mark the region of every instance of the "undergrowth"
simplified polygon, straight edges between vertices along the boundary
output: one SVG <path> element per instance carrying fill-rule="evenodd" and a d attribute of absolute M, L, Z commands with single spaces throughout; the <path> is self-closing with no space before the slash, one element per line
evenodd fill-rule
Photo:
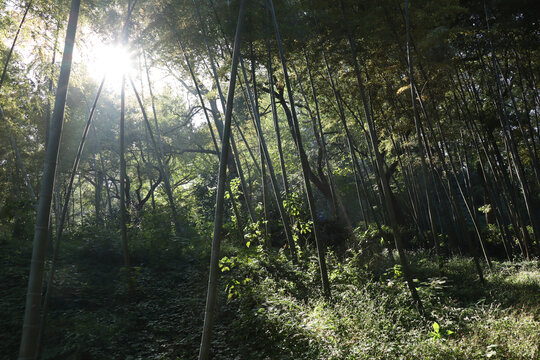
<path fill-rule="evenodd" d="M 428 317 L 420 318 L 411 300 L 396 258 L 385 252 L 374 261 L 373 255 L 350 250 L 339 257 L 329 251 L 328 260 L 332 299 L 322 297 L 317 261 L 314 250 L 303 249 L 300 265 L 293 265 L 283 250 L 267 250 L 255 242 L 249 246 L 226 244 L 221 262 L 218 309 L 212 346 L 212 359 L 497 359 L 537 359 L 540 355 L 540 267 L 538 261 L 493 262 L 493 272 L 485 271 L 485 286 L 477 279 L 471 259 L 461 257 L 447 258 L 440 272 L 434 255 L 426 252 L 409 253 L 417 286 Z M 195 241 L 190 245 L 143 233 L 131 241 L 134 266 L 129 275 L 135 279 L 135 289 L 130 292 L 126 285 L 126 271 L 122 267 L 119 246 L 107 232 L 82 231 L 71 235 L 66 244 L 53 293 L 43 359 L 194 359 L 198 351 L 206 290 L 207 268 L 209 262 L 207 242 Z M 1 255 L 0 296 L 2 359 L 14 358 L 18 350 L 30 253 L 30 244 L 9 244 Z"/>
<path fill-rule="evenodd" d="M 476 278 L 472 261 L 465 258 L 452 258 L 445 263 L 441 275 L 432 256 L 426 253 L 411 254 L 414 259 L 417 286 L 427 312 L 427 318 L 420 317 L 415 310 L 398 266 L 389 267 L 379 278 L 366 270 L 359 256 L 351 253 L 340 263 L 333 254 L 328 255 L 333 297 L 324 300 L 319 289 L 316 257 L 312 257 L 308 267 L 296 268 L 282 255 L 243 259 L 237 269 L 231 269 L 227 281 L 241 285 L 226 306 L 240 347 L 241 358 L 249 358 L 255 349 L 261 359 L 531 359 L 540 357 L 540 273 L 538 261 L 515 263 L 494 263 L 494 271 L 486 274 L 486 285 L 482 286 Z"/>

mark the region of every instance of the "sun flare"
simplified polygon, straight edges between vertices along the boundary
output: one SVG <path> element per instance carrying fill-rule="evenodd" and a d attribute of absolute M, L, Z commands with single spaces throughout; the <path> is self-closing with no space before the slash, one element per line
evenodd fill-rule
<path fill-rule="evenodd" d="M 123 75 L 128 77 L 133 75 L 134 71 L 134 57 L 130 50 L 119 45 L 113 45 L 101 44 L 95 46 L 93 49 L 95 60 L 90 63 L 88 67 L 90 76 L 99 82 L 106 75 L 106 87 L 110 89 L 120 87 Z"/>

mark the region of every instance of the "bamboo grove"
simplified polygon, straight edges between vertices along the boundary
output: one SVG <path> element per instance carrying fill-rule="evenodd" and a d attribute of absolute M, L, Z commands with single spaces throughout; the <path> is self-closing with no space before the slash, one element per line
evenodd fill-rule
<path fill-rule="evenodd" d="M 302 265 L 305 248 L 316 248 L 323 297 L 332 302 L 332 287 L 326 261 L 327 251 L 362 251 L 361 233 L 375 230 L 390 253 L 395 250 L 415 308 L 427 318 L 409 266 L 407 250 L 422 248 L 431 250 L 442 273 L 447 258 L 456 254 L 472 257 L 481 282 L 493 259 L 530 259 L 540 255 L 540 172 L 539 157 L 540 5 L 533 1 L 404 0 L 364 1 L 245 1 L 194 0 L 53 2 L 43 1 L 0 1 L 4 14 L 0 23 L 2 73 L 0 83 L 0 183 L 0 228 L 3 236 L 25 239 L 34 227 L 34 243 L 20 359 L 34 359 L 40 352 L 50 294 L 54 287 L 55 265 L 61 249 L 63 230 L 91 223 L 117 233 L 119 248 L 130 283 L 130 234 L 140 230 L 146 213 L 158 211 L 173 241 L 189 245 L 197 232 L 212 235 L 200 239 L 212 248 L 205 314 L 199 359 L 208 359 L 218 292 L 220 251 L 222 242 L 243 242 L 254 229 L 262 236 L 264 249 L 284 248 L 292 263 Z M 127 47 L 139 63 L 135 74 L 123 74 L 118 93 L 103 90 L 107 75 L 100 83 L 87 78 L 83 62 L 72 65 L 72 49 L 92 31 Z M 181 97 L 172 93 L 170 82 L 182 89 Z M 169 78 L 164 87 L 152 72 Z M 301 217 L 308 225 L 298 231 Z"/>

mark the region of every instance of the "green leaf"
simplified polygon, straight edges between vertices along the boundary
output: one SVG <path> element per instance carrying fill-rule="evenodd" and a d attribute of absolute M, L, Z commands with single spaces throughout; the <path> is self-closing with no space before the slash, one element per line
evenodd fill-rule
<path fill-rule="evenodd" d="M 440 329 L 440 327 L 438 323 L 436 322 L 434 322 L 433 325 L 432 324 L 435 333 L 439 333 Z"/>
<path fill-rule="evenodd" d="M 478 208 L 478 212 L 479 211 L 485 214 L 489 213 L 492 210 L 491 205 L 492 204 L 486 204 Z"/>

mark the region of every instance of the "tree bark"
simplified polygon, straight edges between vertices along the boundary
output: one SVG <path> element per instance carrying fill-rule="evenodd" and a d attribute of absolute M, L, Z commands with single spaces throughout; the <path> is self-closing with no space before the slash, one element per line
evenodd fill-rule
<path fill-rule="evenodd" d="M 224 200 L 227 166 L 227 160 L 229 153 L 229 147 L 234 96 L 239 58 L 240 48 L 240 41 L 246 5 L 246 0 L 242 0 L 240 7 L 236 30 L 233 54 L 232 59 L 232 65 L 225 117 L 225 121 L 221 149 L 217 192 L 211 258 L 204 323 L 201 342 L 199 352 L 199 360 L 208 360 L 210 356 L 210 343 L 214 319 L 220 250 L 220 247 L 223 236 L 222 230 L 224 209 Z"/>
<path fill-rule="evenodd" d="M 52 120 L 52 128 L 45 158 L 36 222 L 32 260 L 29 278 L 21 343 L 19 353 L 19 360 L 35 360 L 38 342 L 39 318 L 41 305 L 43 276 L 50 212 L 60 140 L 62 132 L 66 99 L 71 69 L 73 50 L 81 0 L 72 0 L 60 73 Z"/>
<path fill-rule="evenodd" d="M 392 228 L 396 247 L 398 251 L 405 279 L 417 308 L 418 312 L 423 316 L 425 315 L 421 299 L 418 294 L 414 283 L 412 277 L 402 242 L 400 231 L 398 225 L 395 206 L 392 200 L 391 189 L 387 177 L 382 175 L 384 172 L 383 159 L 378 148 L 378 141 L 373 121 L 372 122 L 371 113 L 365 92 L 357 57 L 356 45 L 352 37 L 349 27 L 347 26 L 347 35 L 353 63 L 357 82 L 359 87 L 361 97 L 364 108 L 365 116 L 369 131 L 369 135 L 372 149 L 374 153 L 380 180 L 382 184 L 382 191 L 391 228 Z M 340 0 L 340 4 L 343 18 L 346 24 L 347 22 L 345 8 L 342 0 Z"/>
<path fill-rule="evenodd" d="M 57 228 L 56 240 L 54 246 L 53 255 L 51 263 L 43 306 L 42 314 L 39 331 L 38 350 L 38 358 L 41 354 L 41 349 L 43 342 L 50 298 L 53 288 L 54 278 L 56 270 L 60 247 L 62 240 L 63 231 L 68 209 L 69 209 L 69 202 L 73 192 L 73 188 L 75 177 L 77 173 L 80 161 L 84 148 L 86 140 L 93 118 L 98 100 L 102 91 L 105 80 L 104 77 L 99 87 L 94 102 L 84 129 L 71 172 L 67 190 L 65 196 L 60 219 Z M 79 177 L 79 188 L 80 186 L 80 175 Z"/>
<path fill-rule="evenodd" d="M 322 285 L 323 293 L 326 298 L 331 298 L 331 293 L 328 275 L 325 255 L 326 251 L 326 246 L 321 236 L 316 206 L 312 191 L 309 174 L 310 170 L 308 159 L 304 150 L 298 121 L 294 104 L 292 88 L 290 82 L 285 58 L 281 42 L 280 32 L 278 26 L 277 19 L 272 0 L 268 0 L 269 7 L 273 22 L 281 63 L 286 85 L 292 116 L 294 132 L 296 136 L 296 143 L 300 158 L 306 195 L 313 224 L 313 232 L 317 249 Z"/>

